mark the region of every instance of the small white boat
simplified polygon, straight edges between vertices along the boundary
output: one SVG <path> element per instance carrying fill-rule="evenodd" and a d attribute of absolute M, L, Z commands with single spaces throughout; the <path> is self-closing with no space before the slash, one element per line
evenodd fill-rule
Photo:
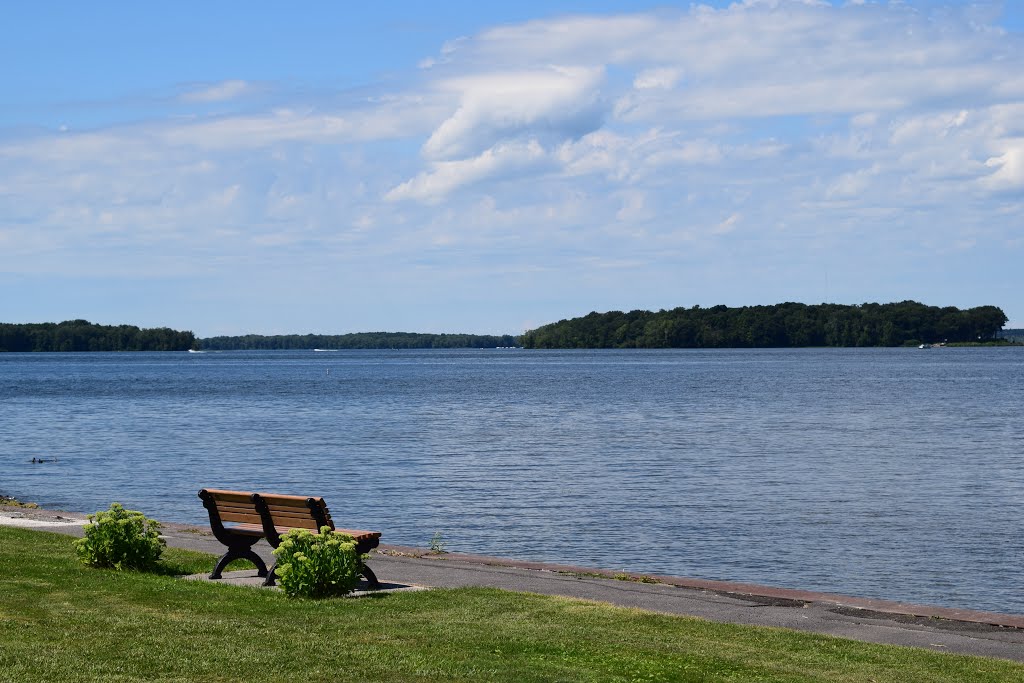
<path fill-rule="evenodd" d="M 932 344 L 924 343 L 918 346 L 919 349 L 929 349 L 933 348 Z"/>

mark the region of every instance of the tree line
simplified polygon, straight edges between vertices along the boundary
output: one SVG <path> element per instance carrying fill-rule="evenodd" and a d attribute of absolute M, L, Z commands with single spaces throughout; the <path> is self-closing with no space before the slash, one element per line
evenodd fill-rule
<path fill-rule="evenodd" d="M 775 305 L 731 308 L 726 306 L 677 308 L 671 310 L 592 313 L 582 317 L 564 320 L 528 331 L 519 338 L 523 347 L 535 349 L 573 348 L 732 348 L 781 347 L 889 347 L 922 343 L 986 341 L 996 338 L 1007 319 L 1003 311 L 995 306 L 983 306 L 962 310 L 955 307 L 935 307 L 912 301 L 886 304 L 868 303 L 857 305 L 784 303 Z"/>
<path fill-rule="evenodd" d="M 266 335 L 220 336 L 201 339 L 198 344 L 202 350 L 279 350 L 322 349 L 414 349 L 491 348 L 517 345 L 516 337 L 509 335 L 489 335 L 368 332 L 339 335 Z"/>
<path fill-rule="evenodd" d="M 55 323 L 38 323 L 22 324 L 0 323 L 0 352 L 73 352 L 96 351 L 182 351 L 190 349 L 197 341 L 191 331 L 177 331 L 166 327 L 145 329 L 130 325 L 106 326 L 79 319 Z"/>
<path fill-rule="evenodd" d="M 914 300 L 887 304 L 867 303 L 858 305 L 782 303 L 777 305 L 730 308 L 726 306 L 677 308 L 671 310 L 592 313 L 582 317 L 560 321 L 525 332 L 523 336 L 370 332 L 339 335 L 263 335 L 221 336 L 199 339 L 191 332 L 163 328 L 141 329 L 132 325 L 105 326 L 78 319 L 59 323 L 18 324 L 0 323 L 0 352 L 66 351 L 182 351 L 190 349 L 217 350 L 374 349 L 489 348 L 519 346 L 537 349 L 572 348 L 729 348 L 833 346 L 838 347 L 897 346 L 923 343 L 988 341 L 999 338 L 1022 341 L 1023 330 L 1001 330 L 1007 319 L 1002 309 L 990 305 L 967 309 L 927 306 Z"/>

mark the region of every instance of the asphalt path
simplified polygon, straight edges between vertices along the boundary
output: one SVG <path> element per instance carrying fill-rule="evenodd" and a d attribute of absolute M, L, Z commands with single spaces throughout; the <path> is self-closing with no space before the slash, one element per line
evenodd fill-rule
<path fill-rule="evenodd" d="M 416 587 L 449 588 L 480 586 L 592 600 L 629 608 L 701 618 L 719 622 L 794 629 L 874 643 L 918 647 L 941 652 L 994 657 L 1024 662 L 1024 616 L 960 610 L 743 584 L 661 576 L 647 578 L 592 569 L 459 554 L 433 554 L 424 549 L 382 545 L 367 561 L 382 583 L 391 588 Z M 0 523 L 81 536 L 82 514 L 0 506 Z M 166 523 L 163 534 L 169 546 L 222 555 L 223 549 L 207 528 Z M 270 547 L 262 540 L 254 549 L 271 563 Z M 260 584 L 249 572 L 234 582 Z"/>

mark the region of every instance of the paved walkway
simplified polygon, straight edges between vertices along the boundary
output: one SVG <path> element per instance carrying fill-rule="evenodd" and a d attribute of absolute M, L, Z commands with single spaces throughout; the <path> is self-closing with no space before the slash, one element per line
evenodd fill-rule
<path fill-rule="evenodd" d="M 753 585 L 658 576 L 657 583 L 642 583 L 636 580 L 616 580 L 613 573 L 578 567 L 514 561 L 505 559 L 456 554 L 432 555 L 423 549 L 384 545 L 368 562 L 382 582 L 393 588 L 483 586 L 600 601 L 626 607 L 697 617 L 720 622 L 789 628 L 876 643 L 915 646 L 937 651 L 997 657 L 1024 662 L 1024 616 L 949 609 Z M 0 523 L 80 535 L 84 516 L 80 514 L 6 507 L 0 506 Z M 165 536 L 170 546 L 222 554 L 222 548 L 206 528 L 165 523 Z M 270 548 L 262 541 L 255 549 L 270 560 Z M 244 577 L 237 577 L 244 583 L 259 583 Z"/>

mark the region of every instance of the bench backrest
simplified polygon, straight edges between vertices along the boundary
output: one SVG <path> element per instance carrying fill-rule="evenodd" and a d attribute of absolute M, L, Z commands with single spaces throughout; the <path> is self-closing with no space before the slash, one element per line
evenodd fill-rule
<path fill-rule="evenodd" d="M 257 494 L 259 498 L 265 505 L 275 527 L 280 528 L 301 528 L 319 531 L 320 526 L 325 524 L 334 530 L 334 524 L 323 497 L 307 497 L 261 493 Z"/>
<path fill-rule="evenodd" d="M 261 525 L 262 521 L 253 499 L 251 492 L 211 489 L 204 489 L 199 493 L 204 502 L 209 501 L 215 504 L 217 514 L 222 522 L 233 523 Z"/>
<path fill-rule="evenodd" d="M 275 528 L 301 528 L 319 531 L 320 526 L 325 524 L 333 529 L 334 524 L 323 497 L 308 497 L 274 494 L 262 494 L 240 491 L 212 489 L 203 489 L 200 494 L 204 501 L 209 500 L 215 505 L 217 515 L 222 523 L 262 525 L 261 506 L 269 515 Z"/>

